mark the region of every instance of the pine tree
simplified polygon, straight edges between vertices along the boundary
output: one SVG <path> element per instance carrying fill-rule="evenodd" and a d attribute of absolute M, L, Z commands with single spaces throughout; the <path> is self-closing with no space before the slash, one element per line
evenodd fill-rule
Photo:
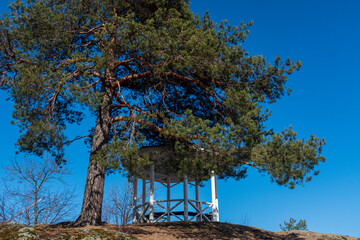
<path fill-rule="evenodd" d="M 77 224 L 101 225 L 101 213 L 106 169 L 122 169 L 125 165 L 129 171 L 136 171 L 137 167 L 149 163 L 149 156 L 138 157 L 138 149 L 144 146 L 166 145 L 171 147 L 175 153 L 169 165 L 176 173 L 207 178 L 213 170 L 222 177 L 233 177 L 237 179 L 245 177 L 247 166 L 269 174 L 272 180 L 291 188 L 311 179 L 311 175 L 319 173 L 314 169 L 325 158 L 320 155 L 325 140 L 312 136 L 307 140 L 296 138 L 296 133 L 290 128 L 278 133 L 264 127 L 264 122 L 270 117 L 270 111 L 262 109 L 265 103 L 273 103 L 282 96 L 291 92 L 285 85 L 288 76 L 301 67 L 300 62 L 282 61 L 278 56 L 271 65 L 261 56 L 251 56 L 241 46 L 249 32 L 250 23 L 233 26 L 224 21 L 218 24 L 213 22 L 207 12 L 202 18 L 192 13 L 187 0 L 29 0 L 25 3 L 18 0 L 11 4 L 9 13 L 3 15 L 0 22 L 0 71 L 7 74 L 1 87 L 7 90 L 14 104 L 13 116 L 20 128 L 21 135 L 17 143 L 19 151 L 41 155 L 46 152 L 52 154 L 61 164 L 64 154 L 64 147 L 71 142 L 63 132 L 69 124 L 79 124 L 86 115 L 95 114 L 97 119 L 90 138 L 91 148 L 83 205 Z"/>
<path fill-rule="evenodd" d="M 284 221 L 284 225 L 280 224 L 280 227 L 282 231 L 286 231 L 301 230 L 308 230 L 307 227 L 306 220 L 301 220 L 301 218 L 297 224 L 296 222 L 298 221 L 293 218 L 290 218 L 289 222 Z"/>

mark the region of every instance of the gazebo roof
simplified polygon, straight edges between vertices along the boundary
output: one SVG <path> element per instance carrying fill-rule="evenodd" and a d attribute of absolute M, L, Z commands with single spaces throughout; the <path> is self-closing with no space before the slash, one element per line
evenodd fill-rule
<path fill-rule="evenodd" d="M 174 169 L 171 165 L 171 161 L 175 161 L 175 156 L 174 149 L 169 146 L 147 146 L 141 148 L 139 152 L 140 155 L 145 154 L 150 154 L 150 160 L 154 163 L 155 173 L 155 181 L 160 182 L 166 182 L 168 177 L 170 178 L 170 182 L 179 182 L 184 181 L 182 177 L 179 178 Z M 150 178 L 150 164 L 142 169 L 145 171 L 145 177 L 148 181 Z M 195 181 L 196 179 L 189 177 L 188 181 Z"/>

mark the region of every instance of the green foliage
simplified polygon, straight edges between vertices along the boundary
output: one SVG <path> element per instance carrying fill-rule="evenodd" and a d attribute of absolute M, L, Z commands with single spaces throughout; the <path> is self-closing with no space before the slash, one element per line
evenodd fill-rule
<path fill-rule="evenodd" d="M 301 218 L 297 224 L 297 220 L 290 218 L 289 222 L 284 221 L 284 227 L 281 223 L 280 226 L 281 230 L 284 231 L 301 230 L 308 230 L 307 227 L 306 220 L 301 220 Z"/>
<path fill-rule="evenodd" d="M 266 128 L 265 123 L 271 112 L 263 107 L 265 103 L 272 103 L 292 90 L 286 87 L 287 77 L 301 67 L 301 63 L 278 57 L 271 64 L 263 56 L 251 56 L 242 47 L 252 22 L 233 26 L 225 21 L 214 23 L 207 12 L 202 18 L 191 13 L 188 1 L 176 0 L 95 0 L 89 1 L 33 0 L 26 3 L 19 0 L 11 4 L 9 13 L 2 16 L 0 23 L 0 71 L 8 73 L 3 85 L 14 102 L 14 118 L 22 133 L 18 143 L 20 151 L 41 155 L 46 151 L 62 160 L 65 146 L 70 142 L 63 132 L 69 124 L 79 123 L 89 113 L 98 115 L 97 126 L 106 121 L 102 126 L 104 135 L 105 146 L 92 151 L 92 161 L 100 162 L 113 169 L 125 167 L 132 172 L 140 166 L 151 162 L 149 156 L 137 156 L 140 147 L 166 145 L 172 148 L 175 154 L 168 167 L 180 175 L 186 174 L 203 179 L 209 178 L 212 169 L 222 177 L 244 178 L 248 167 L 253 167 L 269 174 L 274 181 L 291 188 L 311 179 L 311 175 L 319 172 L 315 169 L 325 158 L 320 156 L 325 140 L 311 136 L 309 140 L 297 139 L 296 134 L 291 128 L 278 133 Z M 103 117 L 107 111 L 110 117 Z"/>

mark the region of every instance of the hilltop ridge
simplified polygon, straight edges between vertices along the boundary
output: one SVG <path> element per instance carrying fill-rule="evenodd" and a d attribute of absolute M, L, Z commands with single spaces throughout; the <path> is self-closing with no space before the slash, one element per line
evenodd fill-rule
<path fill-rule="evenodd" d="M 44 225 L 28 226 L 16 223 L 11 223 L 0 226 L 0 239 L 8 240 L 28 240 L 32 239 L 53 240 L 77 239 L 90 240 L 115 240 L 119 239 L 124 240 L 163 240 L 188 239 L 213 240 L 217 239 L 226 240 L 230 239 L 239 240 L 306 240 L 360 240 L 360 238 L 333 234 L 316 233 L 307 231 L 273 232 L 254 227 L 218 222 L 192 222 L 188 223 L 176 222 L 170 223 L 138 224 L 123 226 L 108 224 L 104 224 L 104 226 L 91 226 L 76 228 L 69 227 L 72 223 L 64 223 L 52 225 Z"/>

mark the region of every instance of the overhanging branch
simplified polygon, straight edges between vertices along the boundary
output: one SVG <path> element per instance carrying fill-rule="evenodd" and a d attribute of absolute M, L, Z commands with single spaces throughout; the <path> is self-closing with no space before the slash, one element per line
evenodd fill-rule
<path fill-rule="evenodd" d="M 0 81 L 0 87 L 2 85 L 5 79 L 6 73 L 8 72 L 3 73 L 3 74 Z"/>

